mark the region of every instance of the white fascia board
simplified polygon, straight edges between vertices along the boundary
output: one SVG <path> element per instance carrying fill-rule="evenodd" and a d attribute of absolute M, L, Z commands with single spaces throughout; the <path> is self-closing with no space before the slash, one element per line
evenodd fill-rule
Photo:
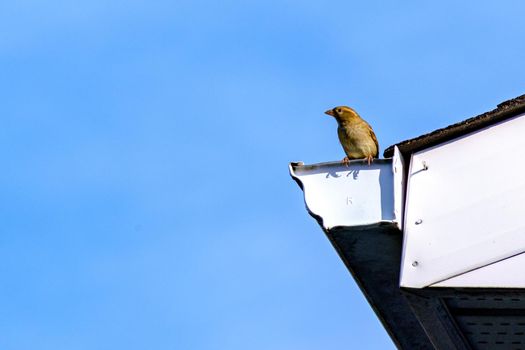
<path fill-rule="evenodd" d="M 397 146 L 394 146 L 394 156 L 392 160 L 393 164 L 394 190 L 394 212 L 395 220 L 402 231 L 403 227 L 404 209 L 405 197 L 405 184 L 404 159 Z"/>
<path fill-rule="evenodd" d="M 404 242 L 400 285 L 404 287 L 421 288 L 435 284 L 525 252 L 525 176 L 525 162 L 516 161 L 516 152 L 525 149 L 525 118 L 521 115 L 516 117 L 445 143 L 412 154 L 408 178 L 404 232 Z M 487 274 L 484 278 L 492 278 L 493 274 Z M 498 287 L 512 287 L 509 283 Z"/>
<path fill-rule="evenodd" d="M 300 163 L 291 163 L 289 168 L 291 176 L 297 181 L 303 190 L 306 207 L 312 216 L 316 217 L 325 230 L 338 226 L 354 227 L 374 225 L 384 223 L 395 223 L 401 228 L 402 209 L 403 201 L 401 196 L 403 192 L 403 165 L 401 160 L 395 159 L 376 159 L 370 166 L 361 160 L 351 161 L 348 167 L 339 162 L 304 165 Z"/>
<path fill-rule="evenodd" d="M 525 265 L 525 253 L 517 255 L 457 276 L 432 285 L 430 287 L 477 288 L 523 288 L 525 285 L 525 274 L 522 272 Z"/>

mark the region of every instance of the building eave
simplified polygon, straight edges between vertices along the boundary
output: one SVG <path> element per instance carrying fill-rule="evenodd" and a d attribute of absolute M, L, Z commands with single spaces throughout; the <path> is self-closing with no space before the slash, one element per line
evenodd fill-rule
<path fill-rule="evenodd" d="M 290 174 L 303 190 L 307 210 L 318 222 L 398 349 L 478 350 L 523 349 L 525 344 L 525 280 L 521 272 L 525 257 L 521 203 L 525 202 L 525 164 L 514 164 L 513 153 L 507 150 L 522 149 L 525 145 L 522 136 L 525 125 L 525 94 L 500 104 L 495 110 L 419 137 L 389 147 L 385 152 L 387 159 L 375 160 L 373 166 L 368 166 L 360 160 L 352 161 L 349 167 L 336 163 L 312 164 L 290 163 Z M 514 165 L 511 171 L 485 168 L 497 161 Z"/>

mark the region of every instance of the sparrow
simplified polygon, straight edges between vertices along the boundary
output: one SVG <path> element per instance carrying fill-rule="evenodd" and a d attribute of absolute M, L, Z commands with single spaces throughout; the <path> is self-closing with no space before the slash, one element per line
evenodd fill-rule
<path fill-rule="evenodd" d="M 348 166 L 350 159 L 364 159 L 370 165 L 374 158 L 378 158 L 379 148 L 377 138 L 370 125 L 358 115 L 358 113 L 351 108 L 346 106 L 339 106 L 324 112 L 329 115 L 335 118 L 338 124 L 338 129 L 337 129 L 339 140 L 347 156 L 342 161 L 344 165 Z"/>

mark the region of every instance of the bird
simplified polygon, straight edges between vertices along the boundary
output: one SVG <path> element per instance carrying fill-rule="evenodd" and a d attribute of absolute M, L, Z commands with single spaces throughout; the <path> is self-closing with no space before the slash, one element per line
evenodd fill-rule
<path fill-rule="evenodd" d="M 359 115 L 354 109 L 346 106 L 339 106 L 328 110 L 324 113 L 335 118 L 338 124 L 338 129 L 337 129 L 339 140 L 347 156 L 341 162 L 348 167 L 350 159 L 364 159 L 370 165 L 374 158 L 378 158 L 379 149 L 379 145 L 375 134 L 371 126 L 363 119 Z"/>

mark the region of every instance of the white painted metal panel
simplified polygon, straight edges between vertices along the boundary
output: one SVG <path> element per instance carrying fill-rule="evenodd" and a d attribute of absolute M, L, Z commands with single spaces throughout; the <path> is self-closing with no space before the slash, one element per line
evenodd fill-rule
<path fill-rule="evenodd" d="M 522 272 L 525 265 L 525 254 L 519 254 L 519 255 L 500 261 L 460 275 L 432 285 L 430 287 L 448 287 L 489 288 L 497 288 L 501 287 L 512 288 L 523 288 L 525 285 L 525 273 Z"/>
<path fill-rule="evenodd" d="M 401 286 L 419 288 L 428 286 L 518 254 L 525 251 L 525 162 L 517 161 L 516 155 L 525 148 L 525 118 L 520 116 L 440 145 L 413 154 L 409 171 L 405 219 L 404 244 L 401 277 Z"/>
<path fill-rule="evenodd" d="M 336 226 L 358 226 L 375 224 L 383 222 L 395 222 L 394 207 L 394 186 L 392 159 L 382 160 L 375 160 L 370 166 L 360 160 L 351 162 L 348 168 L 340 162 L 305 165 L 294 163 L 290 164 L 290 173 L 302 186 L 304 193 L 306 205 L 310 213 L 322 220 L 322 225 L 326 230 Z"/>
<path fill-rule="evenodd" d="M 403 229 L 404 203 L 405 189 L 405 183 L 404 164 L 403 157 L 400 152 L 397 146 L 394 149 L 393 165 L 394 187 L 394 209 L 395 219 L 398 223 L 400 229 Z"/>

